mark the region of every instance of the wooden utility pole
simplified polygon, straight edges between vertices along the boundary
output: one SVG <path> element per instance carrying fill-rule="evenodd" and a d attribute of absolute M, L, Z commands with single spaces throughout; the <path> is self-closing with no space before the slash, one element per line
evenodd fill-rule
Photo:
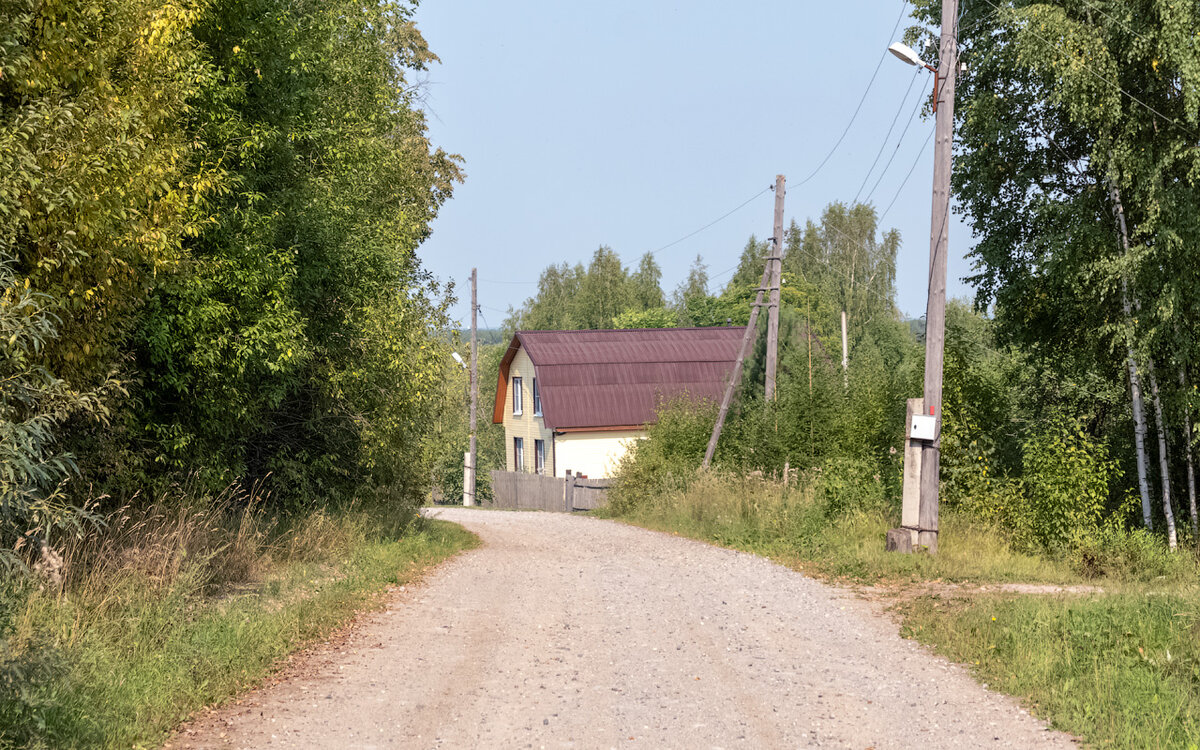
<path fill-rule="evenodd" d="M 768 260 L 769 285 L 770 291 L 768 314 L 765 389 L 765 400 L 770 401 L 775 399 L 778 349 L 778 336 L 781 278 L 781 265 L 783 249 L 783 225 L 785 186 L 785 175 L 777 175 L 774 189 L 775 193 L 773 235 L 772 240 L 773 248 Z"/>
<path fill-rule="evenodd" d="M 471 337 L 470 370 L 469 449 L 469 455 L 467 471 L 468 478 L 464 490 L 464 505 L 469 506 L 476 505 L 477 432 L 477 409 L 478 391 L 477 368 L 478 361 L 477 350 L 477 316 L 478 312 L 477 295 L 477 269 L 473 267 L 471 275 Z"/>
<path fill-rule="evenodd" d="M 763 304 L 763 293 L 769 282 L 771 274 L 772 261 L 768 258 L 752 310 L 743 337 L 742 343 L 720 405 L 718 415 L 707 446 L 702 466 L 706 470 L 711 462 L 734 394 L 741 378 L 745 358 L 754 339 L 759 311 Z"/>
<path fill-rule="evenodd" d="M 935 439 L 925 442 L 922 448 L 919 519 L 919 543 L 932 553 L 936 553 L 939 521 L 940 440 L 941 431 L 949 207 L 956 76 L 958 65 L 955 24 L 958 16 L 958 0 L 943 0 L 937 97 L 936 103 L 934 175 L 933 184 L 929 286 L 926 319 L 926 352 L 923 407 L 926 414 L 934 416 L 937 421 Z"/>

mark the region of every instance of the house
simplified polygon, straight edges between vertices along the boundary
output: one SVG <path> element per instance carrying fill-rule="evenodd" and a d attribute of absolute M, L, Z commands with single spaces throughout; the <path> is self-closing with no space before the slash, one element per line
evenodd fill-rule
<path fill-rule="evenodd" d="M 500 365 L 492 422 L 505 426 L 507 470 L 563 477 L 567 471 L 595 478 L 609 477 L 633 440 L 646 436 L 646 425 L 655 422 L 658 405 L 681 394 L 696 400 L 720 400 L 733 368 L 744 333 L 744 327 L 709 327 L 705 328 L 550 331 L 517 331 Z"/>

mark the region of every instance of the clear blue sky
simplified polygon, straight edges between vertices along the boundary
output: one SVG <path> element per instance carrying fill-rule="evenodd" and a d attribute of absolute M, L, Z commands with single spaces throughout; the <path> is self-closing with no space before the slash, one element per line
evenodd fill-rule
<path fill-rule="evenodd" d="M 429 72 L 425 91 L 431 136 L 436 144 L 465 158 L 466 179 L 443 209 L 419 255 L 434 275 L 457 282 L 460 301 L 452 313 L 469 324 L 469 272 L 478 266 L 483 315 L 492 328 L 501 325 L 504 310 L 535 293 L 538 273 L 549 263 L 587 261 L 600 244 L 612 247 L 627 265 L 719 217 L 772 183 L 777 172 L 787 175 L 786 220 L 817 218 L 827 202 L 854 199 L 898 111 L 899 118 L 860 199 L 864 199 L 907 128 L 896 156 L 870 199 L 882 213 L 915 163 L 915 170 L 881 225 L 899 229 L 903 242 L 898 261 L 898 305 L 907 316 L 924 315 L 929 251 L 933 121 L 909 117 L 930 76 L 887 56 L 845 140 L 815 177 L 801 186 L 841 136 L 889 42 L 902 5 L 894 0 L 853 0 L 833 3 L 624 0 L 527 1 L 425 0 L 416 13 L 417 24 L 442 62 Z M 769 191 L 716 225 L 657 254 L 667 294 L 682 280 L 696 254 L 702 255 L 718 290 L 751 234 L 771 234 L 773 199 Z M 950 235 L 950 296 L 968 295 L 970 229 L 955 220 Z M 913 21 L 905 15 L 897 35 Z"/>

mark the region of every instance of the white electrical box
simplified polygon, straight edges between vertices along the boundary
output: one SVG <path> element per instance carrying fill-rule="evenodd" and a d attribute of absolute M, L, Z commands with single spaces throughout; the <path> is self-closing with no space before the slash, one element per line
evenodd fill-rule
<path fill-rule="evenodd" d="M 926 415 L 913 415 L 911 423 L 909 438 L 917 440 L 932 441 L 936 439 L 937 427 L 937 417 Z"/>

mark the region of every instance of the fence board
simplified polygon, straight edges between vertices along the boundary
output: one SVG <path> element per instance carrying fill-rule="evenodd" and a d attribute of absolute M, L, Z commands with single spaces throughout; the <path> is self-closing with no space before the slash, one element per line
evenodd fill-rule
<path fill-rule="evenodd" d="M 572 510 L 590 510 L 601 507 L 607 503 L 607 492 L 612 483 L 611 479 L 604 479 L 576 478 L 575 483 L 572 504 Z"/>
<path fill-rule="evenodd" d="M 561 512 L 569 510 L 589 510 L 600 507 L 607 502 L 606 494 L 612 480 L 582 478 L 566 479 L 519 472 L 491 471 L 493 496 L 492 507 L 508 509 L 542 510 Z M 573 483 L 568 489 L 568 481 Z"/>

